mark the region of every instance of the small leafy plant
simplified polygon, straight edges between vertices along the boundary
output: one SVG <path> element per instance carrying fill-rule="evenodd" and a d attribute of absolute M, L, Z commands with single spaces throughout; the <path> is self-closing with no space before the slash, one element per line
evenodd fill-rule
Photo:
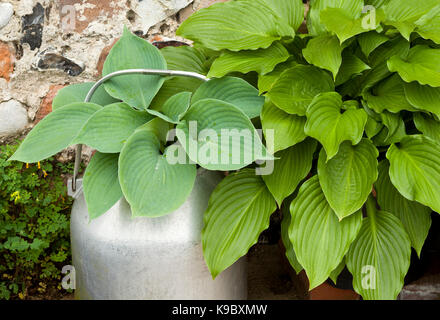
<path fill-rule="evenodd" d="M 296 272 L 305 269 L 312 289 L 330 278 L 335 279 L 345 265 L 353 275 L 353 287 L 365 299 L 395 299 L 400 291 L 410 262 L 411 246 L 419 255 L 429 229 L 431 211 L 440 211 L 440 123 L 440 58 L 439 39 L 440 4 L 438 0 L 428 0 L 416 4 L 409 0 L 312 0 L 306 21 L 309 34 L 297 34 L 304 19 L 304 6 L 301 0 L 237 0 L 213 5 L 196 13 L 183 23 L 177 34 L 194 41 L 194 47 L 166 48 L 159 50 L 127 31 L 111 51 L 104 65 L 103 75 L 126 69 L 166 69 L 196 72 L 212 79 L 206 82 L 196 79 L 139 75 L 118 76 L 107 81 L 89 103 L 82 102 L 93 83 L 69 86 L 60 92 L 54 102 L 54 111 L 34 128 L 11 159 L 29 162 L 39 161 L 73 144 L 86 144 L 98 150 L 87 169 L 84 178 L 84 192 L 91 219 L 99 217 L 123 196 L 130 202 L 133 216 L 155 217 L 167 214 L 179 208 L 192 190 L 197 166 L 210 170 L 233 171 L 217 186 L 209 201 L 202 238 L 204 257 L 214 278 L 246 253 L 269 223 L 270 216 L 279 206 L 283 212 L 282 234 L 288 257 Z M 250 140 L 245 138 L 262 128 L 266 147 L 259 138 Z M 230 139 L 244 143 L 229 144 Z M 258 160 L 266 160 L 265 169 Z"/>
<path fill-rule="evenodd" d="M 51 288 L 61 285 L 61 266 L 70 263 L 69 217 L 72 201 L 67 196 L 67 190 L 61 174 L 68 174 L 68 167 L 51 159 L 34 165 L 27 165 L 17 162 L 6 161 L 17 150 L 17 145 L 5 145 L 0 147 L 0 299 L 19 298 L 23 299 L 30 295 L 40 295 L 49 294 Z"/>

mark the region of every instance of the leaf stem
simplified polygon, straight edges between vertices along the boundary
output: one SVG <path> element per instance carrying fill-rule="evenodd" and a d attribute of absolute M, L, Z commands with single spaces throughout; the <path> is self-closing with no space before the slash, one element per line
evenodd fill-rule
<path fill-rule="evenodd" d="M 370 195 L 367 200 L 366 203 L 366 209 L 367 215 L 370 219 L 373 226 L 374 225 L 376 224 L 376 213 L 377 211 L 376 202 L 375 198 L 371 195 Z"/>

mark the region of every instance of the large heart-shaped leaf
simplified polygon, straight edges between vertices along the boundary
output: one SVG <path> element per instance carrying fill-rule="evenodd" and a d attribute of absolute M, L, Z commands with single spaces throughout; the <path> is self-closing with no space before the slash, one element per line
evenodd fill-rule
<path fill-rule="evenodd" d="M 294 269 L 297 274 L 298 274 L 304 269 L 299 263 L 295 254 L 292 243 L 289 237 L 289 228 L 291 223 L 291 219 L 290 208 L 291 201 L 287 201 L 283 204 L 282 208 L 282 215 L 283 217 L 281 223 L 281 239 L 285 248 L 285 254 L 290 264 Z"/>
<path fill-rule="evenodd" d="M 177 137 L 191 160 L 203 167 L 210 170 L 220 170 L 227 171 L 240 169 L 250 164 L 256 160 L 265 160 L 272 159 L 272 157 L 268 157 L 267 152 L 251 122 L 242 111 L 231 104 L 220 100 L 212 99 L 204 99 L 193 104 L 177 127 Z"/>
<path fill-rule="evenodd" d="M 341 220 L 361 209 L 372 189 L 373 184 L 376 180 L 378 175 L 377 167 L 378 163 L 377 159 L 379 152 L 370 140 L 364 139 L 357 145 L 353 147 L 349 141 L 342 143 L 337 154 L 333 158 L 328 161 L 324 150 L 322 149 L 319 157 L 318 166 L 318 171 L 319 181 L 326 198 L 329 204 L 340 220 Z"/>
<path fill-rule="evenodd" d="M 190 39 L 203 46 L 215 50 L 227 49 L 232 51 L 247 50 L 252 50 L 269 47 L 273 42 L 280 39 L 284 36 L 294 36 L 295 32 L 285 21 L 280 21 L 273 10 L 260 1 L 256 6 L 254 0 L 243 0 L 215 4 L 207 8 L 200 10 L 184 21 L 177 31 L 177 35 Z M 247 20 L 242 18 L 247 16 Z"/>
<path fill-rule="evenodd" d="M 371 69 L 370 67 L 354 54 L 346 50 L 342 54 L 342 64 L 339 70 L 335 83 L 337 86 L 347 81 L 355 75 L 360 75 L 363 71 Z"/>
<path fill-rule="evenodd" d="M 307 120 L 305 128 L 305 133 L 310 136 L 318 140 L 323 146 L 326 152 L 328 160 L 334 157 L 338 152 L 339 146 L 343 141 L 350 140 L 353 144 L 357 144 L 361 141 L 365 125 L 368 117 L 366 113 L 363 109 L 355 109 L 351 108 L 347 110 L 343 111 L 343 105 L 341 96 L 335 92 L 319 94 L 312 102 L 307 111 Z"/>
<path fill-rule="evenodd" d="M 244 169 L 225 178 L 216 188 L 212 194 L 204 218 L 204 228 L 202 232 L 202 241 L 205 260 L 211 273 L 214 278 L 241 257 L 246 254 L 250 247 L 256 243 L 261 232 L 269 227 L 270 215 L 276 210 L 276 203 L 260 176 L 256 175 L 253 169 Z"/>
<path fill-rule="evenodd" d="M 269 91 L 267 95 L 276 106 L 288 113 L 303 116 L 306 114 L 307 108 L 317 94 L 324 92 L 334 91 L 334 83 L 329 74 L 312 66 L 298 65 L 283 72 L 276 82 Z"/>
<path fill-rule="evenodd" d="M 139 128 L 128 140 L 121 152 L 119 159 L 119 179 L 122 191 L 125 197 L 131 206 L 132 214 L 135 218 L 137 216 L 156 217 L 165 215 L 179 208 L 185 201 L 191 192 L 196 178 L 196 165 L 187 163 L 170 163 L 168 152 L 169 148 L 162 154 L 160 150 L 160 142 L 156 135 L 150 130 L 146 128 Z"/>
<path fill-rule="evenodd" d="M 429 39 L 433 41 L 438 44 L 440 44 L 440 4 L 439 4 L 428 12 L 418 20 L 415 22 L 416 28 L 416 32 L 424 38 Z"/>
<path fill-rule="evenodd" d="M 316 141 L 312 139 L 308 139 L 303 142 L 284 150 L 280 151 L 274 155 L 279 159 L 275 160 L 273 174 L 261 176 L 280 207 L 284 199 L 294 192 L 301 180 L 303 180 L 311 170 L 312 166 L 313 155 L 316 148 Z"/>
<path fill-rule="evenodd" d="M 166 69 L 168 65 L 158 49 L 147 41 L 134 35 L 125 27 L 124 32 L 122 37 L 113 47 L 104 63 L 103 76 L 119 70 L 130 69 Z M 133 74 L 115 77 L 107 81 L 104 85 L 108 93 L 112 96 L 123 101 L 133 107 L 139 109 L 147 109 L 156 94 L 164 82 L 164 77 L 157 75 L 144 75 Z"/>
<path fill-rule="evenodd" d="M 379 113 L 383 112 L 384 110 L 388 110 L 395 113 L 402 111 L 402 110 L 415 111 L 415 108 L 410 104 L 406 98 L 405 93 L 404 86 L 405 82 L 396 74 L 380 82 L 374 87 L 369 91 L 365 92 L 363 96 L 367 102 L 369 107 L 375 111 Z"/>
<path fill-rule="evenodd" d="M 284 20 L 288 24 L 296 31 L 301 25 L 304 20 L 304 6 L 302 0 L 262 0 L 275 12 L 277 16 Z"/>
<path fill-rule="evenodd" d="M 392 183 L 405 198 L 412 201 L 416 201 L 429 207 L 435 211 L 440 213 L 440 199 L 438 196 L 440 192 L 440 145 L 430 138 L 420 135 L 406 136 L 400 143 L 391 145 L 386 155 L 390 162 L 390 168 L 389 172 Z"/>
<path fill-rule="evenodd" d="M 329 35 L 323 35 L 312 39 L 308 41 L 307 47 L 303 49 L 303 53 L 304 57 L 309 63 L 321 68 L 328 70 L 333 73 L 333 78 L 335 79 L 342 63 L 342 49 L 343 49 L 338 40 L 337 37 Z M 326 54 L 321 54 L 324 47 L 326 51 Z"/>
<path fill-rule="evenodd" d="M 106 212 L 123 196 L 118 177 L 118 162 L 119 154 L 107 154 L 96 152 L 92 158 L 85 172 L 83 182 L 84 194 L 87 205 L 90 220 L 97 218 Z"/>
<path fill-rule="evenodd" d="M 299 262 L 306 272 L 310 285 L 310 290 L 316 287 L 325 281 L 331 273 L 339 264 L 349 249 L 350 245 L 355 238 L 361 226 L 362 218 L 362 214 L 360 211 L 341 221 L 339 221 L 336 215 L 327 202 L 319 184 L 318 177 L 314 176 L 302 185 L 297 196 L 292 202 L 290 207 L 291 217 L 291 222 L 289 230 L 289 235 Z"/>
<path fill-rule="evenodd" d="M 181 119 L 187 111 L 190 105 L 192 92 L 181 92 L 169 98 L 160 109 L 160 111 L 155 110 L 147 109 L 147 112 L 160 118 L 168 122 L 178 124 Z"/>
<path fill-rule="evenodd" d="M 168 46 L 160 50 L 167 63 L 167 68 L 170 70 L 178 70 L 194 72 L 205 75 L 209 72 L 209 57 L 205 55 L 203 51 L 193 47 L 187 46 L 173 47 L 175 46 Z"/>
<path fill-rule="evenodd" d="M 423 85 L 427 84 L 433 87 L 440 87 L 440 49 L 433 49 L 424 45 L 418 45 L 410 49 L 408 56 L 405 60 L 398 56 L 391 57 L 388 61 L 388 69 L 393 72 L 398 72 L 402 79 L 407 82 L 417 81 Z"/>
<path fill-rule="evenodd" d="M 421 132 L 426 136 L 434 140 L 438 143 L 440 144 L 440 121 L 435 118 L 430 116 L 430 115 L 423 113 L 414 113 L 414 123 L 417 129 Z"/>
<path fill-rule="evenodd" d="M 357 40 L 362 51 L 365 55 L 367 57 L 369 57 L 370 53 L 383 44 L 390 40 L 388 37 L 376 31 L 370 31 L 362 34 L 357 37 Z"/>
<path fill-rule="evenodd" d="M 393 214 L 400 219 L 411 241 L 412 246 L 420 257 L 421 250 L 429 231 L 431 224 L 431 209 L 416 202 L 408 200 L 401 195 L 391 182 L 389 175 L 389 163 L 387 160 L 383 160 L 379 165 L 379 176 L 375 185 L 377 193 L 377 200 L 382 210 L 389 212 Z"/>
<path fill-rule="evenodd" d="M 208 74 L 208 77 L 222 77 L 232 72 L 249 73 L 247 72 L 255 71 L 260 74 L 265 74 L 270 72 L 274 69 L 276 65 L 285 61 L 291 56 L 286 49 L 280 42 L 276 42 L 266 49 L 239 51 L 241 52 L 226 51 L 218 58 L 214 61 Z"/>
<path fill-rule="evenodd" d="M 79 103 L 84 102 L 86 97 L 88 93 L 95 83 L 91 82 L 87 82 L 85 83 L 73 84 L 63 88 L 60 90 L 58 92 L 52 103 L 52 110 L 55 110 L 72 103 Z M 103 86 L 100 86 L 94 93 L 90 102 L 99 105 L 104 106 L 118 102 L 119 101 L 108 95 Z"/>
<path fill-rule="evenodd" d="M 306 117 L 302 117 L 285 113 L 285 112 L 278 108 L 269 101 L 263 107 L 261 118 L 262 125 L 264 134 L 266 138 L 266 143 L 269 149 L 270 134 L 272 134 L 274 143 L 273 152 L 278 152 L 303 141 L 307 136 L 304 131 L 304 127 L 306 122 Z M 269 130 L 273 130 L 270 133 Z"/>
<path fill-rule="evenodd" d="M 299 64 L 292 59 L 289 59 L 289 60 L 283 63 L 277 65 L 273 71 L 269 73 L 264 75 L 260 74 L 258 77 L 258 85 L 259 93 L 261 94 L 270 91 L 273 86 L 277 81 L 280 77 L 283 72 Z"/>
<path fill-rule="evenodd" d="M 435 114 L 440 117 L 440 88 L 434 88 L 427 85 L 423 86 L 416 82 L 406 83 L 404 87 L 406 98 L 412 106 L 419 110 L 427 111 Z"/>
<path fill-rule="evenodd" d="M 77 136 L 74 141 L 75 144 L 85 144 L 94 148 L 103 153 L 119 153 L 127 140 L 137 128 L 153 119 L 153 116 L 145 111 L 140 111 L 136 110 L 124 103 L 117 103 L 105 107 L 95 113 L 88 120 Z"/>
<path fill-rule="evenodd" d="M 259 95 L 258 90 L 243 79 L 234 77 L 223 77 L 225 78 L 211 80 L 201 85 L 194 94 L 192 98 L 192 104 L 204 99 L 216 99 L 224 101 L 234 105 L 243 111 L 249 118 L 253 118 L 259 116 L 265 99 Z"/>
<path fill-rule="evenodd" d="M 59 152 L 73 144 L 72 142 L 88 119 L 96 112 L 103 107 L 92 103 L 73 103 L 58 109 L 49 114 L 34 127 L 14 154 L 9 160 L 16 160 L 28 163 L 32 163 L 40 161 L 49 157 Z"/>
<path fill-rule="evenodd" d="M 401 222 L 397 217 L 390 213 L 383 211 L 376 212 L 374 199 L 373 204 L 369 206 L 368 217 L 363 220 L 362 227 L 355 241 L 353 242 L 347 255 L 347 267 L 353 276 L 353 284 L 354 290 L 358 293 L 366 300 L 382 300 L 395 299 L 402 289 L 404 282 L 404 278 L 409 267 L 410 261 L 411 248 L 410 241 Z"/>

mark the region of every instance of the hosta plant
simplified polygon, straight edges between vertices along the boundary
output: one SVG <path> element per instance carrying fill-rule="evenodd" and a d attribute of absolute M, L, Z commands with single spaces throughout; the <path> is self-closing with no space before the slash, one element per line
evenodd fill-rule
<path fill-rule="evenodd" d="M 282 234 L 287 256 L 296 271 L 305 270 L 312 289 L 330 278 L 335 280 L 345 265 L 353 275 L 353 287 L 365 299 L 395 299 L 400 291 L 410 262 L 411 247 L 420 255 L 431 221 L 430 212 L 440 210 L 440 99 L 440 0 L 428 0 L 416 3 L 409 0 L 312 0 L 306 19 L 308 34 L 297 32 L 304 21 L 304 6 L 301 0 L 236 0 L 213 5 L 196 13 L 181 25 L 177 34 L 195 42 L 193 47 L 169 47 L 159 50 L 126 30 L 105 61 L 103 76 L 122 69 L 166 69 L 196 72 L 212 79 L 206 82 L 189 78 L 142 75 L 125 75 L 110 79 L 96 92 L 90 104 L 83 101 L 92 83 L 73 85 L 61 90 L 54 102 L 54 111 L 33 129 L 12 159 L 34 163 L 74 144 L 86 144 L 98 150 L 84 174 L 84 192 L 91 219 L 98 218 L 123 196 L 130 202 L 133 215 L 153 218 L 172 212 L 182 204 L 191 191 L 197 168 L 230 172 L 213 192 L 205 213 L 202 240 L 205 260 L 214 278 L 246 253 L 269 223 L 270 216 L 280 207 L 283 213 Z M 261 139 L 254 132 L 261 128 L 265 136 Z M 255 136 L 250 144 L 245 133 Z"/>

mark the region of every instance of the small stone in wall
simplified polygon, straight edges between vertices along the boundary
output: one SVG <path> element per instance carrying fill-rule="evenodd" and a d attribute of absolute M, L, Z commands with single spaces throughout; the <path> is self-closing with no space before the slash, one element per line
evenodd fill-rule
<path fill-rule="evenodd" d="M 11 4 L 7 2 L 3 3 L 0 3 L 0 30 L 6 26 L 9 22 L 12 17 L 14 12 L 12 4 Z"/>
<path fill-rule="evenodd" d="M 75 62 L 59 54 L 54 52 L 50 52 L 49 50 L 45 50 L 38 56 L 38 60 L 35 66 L 40 70 L 56 69 L 61 70 L 65 72 L 71 76 L 77 76 L 84 71 L 84 64 Z"/>
<path fill-rule="evenodd" d="M 25 129 L 28 124 L 28 117 L 26 108 L 19 102 L 15 100 L 11 100 L 7 102 L 0 103 L 0 136 L 6 136 L 14 134 Z"/>
<path fill-rule="evenodd" d="M 45 13 L 44 7 L 40 3 L 36 3 L 38 4 L 33 8 L 33 13 L 22 17 L 22 28 L 23 36 L 21 40 L 22 44 L 26 43 L 30 45 L 31 50 L 41 47 L 42 41 L 43 28 Z"/>

